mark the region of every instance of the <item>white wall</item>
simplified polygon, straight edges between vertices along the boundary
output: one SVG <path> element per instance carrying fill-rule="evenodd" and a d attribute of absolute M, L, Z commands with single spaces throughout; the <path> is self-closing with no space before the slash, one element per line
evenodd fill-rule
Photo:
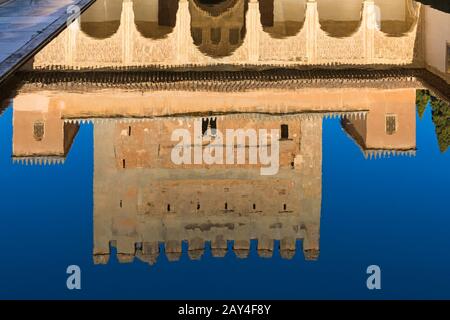
<path fill-rule="evenodd" d="M 450 14 L 444 13 L 427 6 L 425 8 L 425 49 L 426 63 L 442 72 L 446 72 L 445 68 L 446 64 L 446 49 L 447 43 L 450 43 Z"/>

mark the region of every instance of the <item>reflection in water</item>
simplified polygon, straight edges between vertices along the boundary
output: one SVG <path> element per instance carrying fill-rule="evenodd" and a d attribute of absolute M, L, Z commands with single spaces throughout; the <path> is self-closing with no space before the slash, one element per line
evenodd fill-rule
<path fill-rule="evenodd" d="M 116 247 L 119 262 L 131 262 L 136 257 L 151 264 L 156 263 L 162 247 L 169 261 L 179 260 L 186 241 L 189 258 L 201 259 L 206 246 L 216 258 L 226 256 L 229 241 L 237 257 L 244 258 L 249 255 L 250 241 L 257 241 L 258 256 L 270 258 L 277 249 L 283 258 L 292 258 L 298 251 L 299 239 L 306 261 L 319 259 L 322 192 L 322 127 L 324 117 L 340 117 L 342 129 L 368 159 L 395 156 L 414 156 L 416 152 L 416 105 L 420 116 L 430 104 L 441 151 L 445 152 L 449 144 L 449 77 L 444 63 L 446 35 L 436 32 L 450 17 L 410 0 L 351 0 L 338 2 L 329 0 L 220 0 L 98 0 L 85 14 L 38 54 L 18 77 L 22 80 L 13 101 L 13 161 L 34 164 L 62 163 L 66 157 L 82 123 L 92 121 L 94 128 L 94 263 L 108 263 L 111 254 L 110 247 Z M 280 129 L 280 170 L 275 176 L 262 176 L 258 164 L 175 165 L 170 154 L 178 141 L 171 141 L 172 132 L 177 129 L 193 130 L 196 121 L 221 131 L 228 129 Z M 234 152 L 247 152 L 253 147 L 246 141 L 235 146 Z"/>
<path fill-rule="evenodd" d="M 450 16 L 412 0 L 348 0 L 340 2 L 325 0 L 310 1 L 278 0 L 230 0 L 224 1 L 186 0 L 147 0 L 100 0 L 95 2 L 79 20 L 75 22 L 37 55 L 29 67 L 33 69 L 94 69 L 141 68 L 146 67 L 191 69 L 197 67 L 212 68 L 239 68 L 243 66 L 272 67 L 344 66 L 353 68 L 372 67 L 385 69 L 395 67 L 416 68 L 430 71 L 449 83 L 447 43 L 449 34 Z"/>
<path fill-rule="evenodd" d="M 14 129 L 13 142 L 13 155 L 15 161 L 22 161 L 26 163 L 63 163 L 68 153 L 79 128 L 79 124 L 65 123 L 61 116 L 61 109 L 49 106 L 45 98 L 35 101 L 31 104 L 24 105 L 19 103 L 14 107 L 14 116 L 13 125 Z"/>
<path fill-rule="evenodd" d="M 137 0 L 133 2 L 135 15 L 135 24 L 137 29 L 144 38 L 159 39 L 166 37 L 172 32 L 176 22 L 176 13 L 178 9 L 178 0 L 161 0 L 155 1 Z"/>
<path fill-rule="evenodd" d="M 421 66 L 425 58 L 422 27 L 426 10 L 412 0 L 387 1 L 349 0 L 342 2 L 326 0 L 309 1 L 301 0 L 232 0 L 216 1 L 194 0 L 151 0 L 147 1 L 137 0 L 99 0 L 77 21 L 56 40 L 35 57 L 34 68 L 42 68 L 59 66 L 81 68 L 158 65 L 171 66 L 180 66 L 220 64 L 250 65 L 306 65 L 329 64 L 354 65 L 395 64 Z"/>
<path fill-rule="evenodd" d="M 302 240 L 303 254 L 308 261 L 318 259 L 320 249 L 319 237 L 322 191 L 322 122 L 325 117 L 338 116 L 342 118 L 342 127 L 362 151 L 366 158 L 407 155 L 412 156 L 416 153 L 415 88 L 365 88 L 366 101 L 341 98 L 358 95 L 362 88 L 308 89 L 301 91 L 264 89 L 252 92 L 182 91 L 160 91 L 147 94 L 136 88 L 136 84 L 104 88 L 83 82 L 84 91 L 64 89 L 64 84 L 56 82 L 52 85 L 41 78 L 41 82 L 25 83 L 14 100 L 14 160 L 23 163 L 54 163 L 54 156 L 65 157 L 81 123 L 88 121 L 94 124 L 94 263 L 108 263 L 111 245 L 116 247 L 119 262 L 131 262 L 135 257 L 153 264 L 157 261 L 161 243 L 169 260 L 178 260 L 182 253 L 182 242 L 186 240 L 188 255 L 193 259 L 199 259 L 203 255 L 207 242 L 213 256 L 225 256 L 230 240 L 236 256 L 241 258 L 248 257 L 251 241 L 256 239 L 258 255 L 262 257 L 271 257 L 276 248 L 284 258 L 292 258 L 297 251 L 298 240 Z M 217 130 L 234 129 L 284 128 L 280 143 L 280 170 L 276 176 L 261 176 L 258 164 L 234 165 L 175 165 L 171 159 L 171 152 L 178 142 L 170 140 L 174 129 L 182 128 L 192 131 L 199 116 L 187 115 L 186 110 L 212 120 Z M 35 139 L 35 123 L 41 124 L 45 129 L 42 139 Z M 244 150 L 248 158 L 249 140 L 243 145 L 235 145 L 235 151 Z M 320 96 L 320 104 L 314 103 Z"/>
<path fill-rule="evenodd" d="M 224 117 L 217 118 L 218 130 L 236 128 L 277 128 L 282 124 L 288 125 L 291 136 L 287 139 L 280 141 L 280 172 L 274 176 L 261 176 L 258 165 L 186 165 L 181 167 L 171 163 L 170 154 L 176 143 L 168 139 L 175 128 L 190 128 L 194 126 L 193 119 L 152 121 L 136 124 L 113 121 L 103 124 L 95 124 L 94 223 L 95 242 L 94 253 L 96 262 L 105 262 L 109 256 L 109 242 L 114 241 L 120 261 L 131 261 L 135 256 L 151 263 L 157 259 L 159 243 L 164 243 L 166 255 L 170 261 L 178 260 L 182 253 L 181 241 L 187 241 L 189 257 L 196 260 L 202 256 L 206 242 L 210 242 L 210 246 L 213 256 L 224 256 L 228 248 L 227 241 L 233 241 L 233 250 L 238 257 L 245 258 L 249 253 L 251 239 L 258 239 L 258 255 L 271 258 L 274 247 L 274 240 L 280 240 L 279 249 L 282 257 L 290 258 L 296 253 L 296 239 L 303 239 L 303 250 L 307 259 L 317 259 L 319 251 L 319 235 L 321 195 L 321 117 L 309 120 L 283 118 L 275 120 L 270 117 L 261 119 Z M 237 145 L 236 149 L 249 150 L 249 145 Z"/>

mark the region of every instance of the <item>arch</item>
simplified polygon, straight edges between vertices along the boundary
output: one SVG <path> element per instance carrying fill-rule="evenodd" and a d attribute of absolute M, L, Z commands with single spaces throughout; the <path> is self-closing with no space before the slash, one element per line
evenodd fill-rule
<path fill-rule="evenodd" d="M 169 34 L 173 32 L 176 22 L 176 17 L 178 9 L 178 0 L 134 0 L 133 5 L 135 20 L 135 24 L 137 29 L 142 36 L 146 38 L 157 39 L 165 38 Z"/>
<path fill-rule="evenodd" d="M 189 7 L 191 19 L 191 35 L 194 43 L 203 54 L 212 57 L 223 57 L 231 55 L 234 51 L 242 45 L 246 32 L 245 18 L 247 10 L 247 0 L 189 0 Z"/>
<path fill-rule="evenodd" d="M 83 32 L 90 37 L 97 39 L 105 39 L 109 38 L 117 32 L 120 26 L 121 15 L 122 11 L 122 0 L 97 0 L 86 12 L 81 15 L 80 20 L 80 27 Z"/>
<path fill-rule="evenodd" d="M 306 9 L 306 0 L 259 0 L 259 7 L 261 15 L 261 25 L 263 26 L 263 30 L 269 34 L 274 38 L 284 38 L 297 35 L 304 26 Z"/>
<path fill-rule="evenodd" d="M 380 0 L 374 0 L 375 4 L 378 8 L 380 15 L 380 30 L 387 35 L 393 37 L 400 37 L 410 32 L 414 27 L 418 21 L 420 7 L 415 1 L 409 0 L 398 1 Z"/>
<path fill-rule="evenodd" d="M 195 3 L 198 8 L 204 11 L 204 12 L 216 17 L 221 15 L 235 6 L 238 3 L 243 1 L 241 0 L 194 0 Z"/>
<path fill-rule="evenodd" d="M 326 32 L 329 36 L 337 38 L 343 38 L 351 36 L 358 31 L 361 24 L 363 6 L 364 0 L 348 0 L 344 1 L 326 0 L 317 0 L 319 19 L 319 23 L 322 30 Z"/>

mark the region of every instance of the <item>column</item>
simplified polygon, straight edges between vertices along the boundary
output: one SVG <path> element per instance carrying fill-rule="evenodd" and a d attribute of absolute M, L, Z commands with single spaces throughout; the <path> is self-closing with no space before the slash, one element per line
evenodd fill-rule
<path fill-rule="evenodd" d="M 365 62 L 372 65 L 375 54 L 374 49 L 375 36 L 375 32 L 381 28 L 381 15 L 379 7 L 375 5 L 374 0 L 366 0 L 363 5 L 362 24 L 364 31 L 364 46 Z"/>
<path fill-rule="evenodd" d="M 176 23 L 176 38 L 177 56 L 177 60 L 179 64 L 189 64 L 189 49 L 193 44 L 191 33 L 191 26 L 190 21 L 191 19 L 189 9 L 189 4 L 188 0 L 180 0 L 177 14 Z"/>
<path fill-rule="evenodd" d="M 121 26 L 123 38 L 122 39 L 122 62 L 127 65 L 133 62 L 133 37 L 134 23 L 134 19 L 133 2 L 130 0 L 124 0 L 122 7 Z"/>
<path fill-rule="evenodd" d="M 80 18 L 79 16 L 68 26 L 67 33 L 67 41 L 66 54 L 65 59 L 66 65 L 73 66 L 74 62 L 75 63 L 77 47 L 77 39 L 81 28 L 80 27 Z"/>
<path fill-rule="evenodd" d="M 260 34 L 262 31 L 262 27 L 260 22 L 260 18 L 259 5 L 258 0 L 251 0 L 248 4 L 248 12 L 246 17 L 247 39 L 248 55 L 248 59 L 250 63 L 257 63 L 259 60 L 259 52 Z"/>
<path fill-rule="evenodd" d="M 306 53 L 308 60 L 308 64 L 316 64 L 317 48 L 317 31 L 319 27 L 319 23 L 318 8 L 316 0 L 312 0 L 307 2 L 305 17 L 305 24 L 304 29 L 305 27 L 307 32 L 306 39 Z"/>

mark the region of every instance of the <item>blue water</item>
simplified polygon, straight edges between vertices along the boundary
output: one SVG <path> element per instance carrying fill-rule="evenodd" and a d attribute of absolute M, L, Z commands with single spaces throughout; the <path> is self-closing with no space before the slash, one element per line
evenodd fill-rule
<path fill-rule="evenodd" d="M 440 153 L 429 107 L 421 120 L 417 116 L 417 154 L 415 158 L 401 157 L 372 160 L 366 160 L 357 146 L 346 136 L 338 120 L 325 120 L 323 126 L 323 190 L 320 251 L 320 260 L 313 262 L 305 261 L 300 251 L 292 260 L 282 260 L 277 251 L 272 259 L 261 259 L 253 249 L 248 259 L 237 259 L 230 251 L 225 258 L 212 258 L 207 250 L 201 261 L 190 261 L 185 252 L 179 262 L 168 262 L 164 254 L 160 255 L 157 263 L 151 267 L 139 261 L 129 264 L 120 264 L 113 257 L 107 265 L 94 266 L 92 259 L 93 231 L 93 125 L 82 125 L 64 166 L 35 166 L 13 165 L 11 159 L 12 145 L 12 111 L 10 107 L 0 118 L 0 299 L 23 298 L 57 298 L 66 299 L 99 298 L 206 299 L 218 298 L 287 299 L 310 298 L 450 298 L 450 215 L 448 189 L 450 178 L 450 152 Z M 66 267 L 73 264 L 80 265 L 82 272 L 82 289 L 70 291 L 66 286 Z M 366 286 L 366 267 L 373 264 L 381 267 L 381 290 L 368 290 Z"/>

